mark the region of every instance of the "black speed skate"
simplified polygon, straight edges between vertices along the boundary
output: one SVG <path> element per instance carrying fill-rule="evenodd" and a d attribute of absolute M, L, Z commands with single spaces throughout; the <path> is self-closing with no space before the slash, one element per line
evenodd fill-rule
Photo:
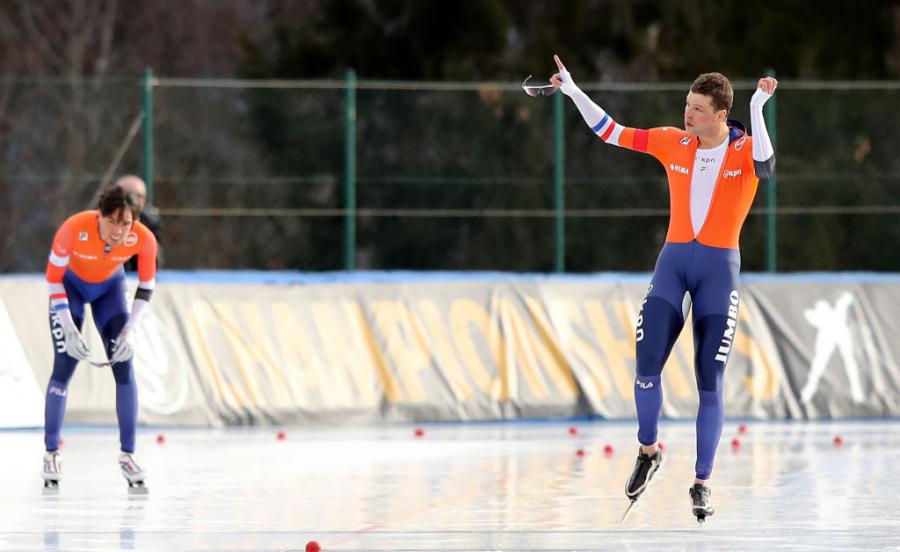
<path fill-rule="evenodd" d="M 638 499 L 648 487 L 654 475 L 662 465 L 664 460 L 664 456 L 662 450 L 658 449 L 656 453 L 651 456 L 644 453 L 639 448 L 639 453 L 637 458 L 635 467 L 630 477 L 626 487 L 626 496 L 630 499 L 630 503 L 623 514 L 621 518 L 620 522 L 624 522 L 634 505 Z"/>
<path fill-rule="evenodd" d="M 696 517 L 698 522 L 703 523 L 708 516 L 712 516 L 715 512 L 714 508 L 710 505 L 710 498 L 711 492 L 709 488 L 703 485 L 695 484 L 690 488 L 689 493 L 692 504 L 692 514 Z"/>
<path fill-rule="evenodd" d="M 635 467 L 626 487 L 626 496 L 633 501 L 637 500 L 646 489 L 656 472 L 661 466 L 663 462 L 663 452 L 659 448 L 654 455 L 650 456 L 644 453 L 639 448 L 639 453 L 637 458 Z"/>

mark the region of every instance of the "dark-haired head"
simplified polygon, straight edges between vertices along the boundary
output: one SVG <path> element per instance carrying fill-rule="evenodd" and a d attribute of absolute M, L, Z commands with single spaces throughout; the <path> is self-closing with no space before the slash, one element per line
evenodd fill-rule
<path fill-rule="evenodd" d="M 101 216 L 117 219 L 122 219 L 125 211 L 130 212 L 134 221 L 138 218 L 141 210 L 140 203 L 140 199 L 135 193 L 127 191 L 122 187 L 117 185 L 111 185 L 104 191 L 99 200 L 98 206 Z"/>
<path fill-rule="evenodd" d="M 98 203 L 99 213 L 98 221 L 101 237 L 106 243 L 108 247 L 115 247 L 123 243 L 130 232 L 140 212 L 139 200 L 135 194 L 125 191 L 121 186 L 113 185 L 106 189 L 101 196 Z"/>

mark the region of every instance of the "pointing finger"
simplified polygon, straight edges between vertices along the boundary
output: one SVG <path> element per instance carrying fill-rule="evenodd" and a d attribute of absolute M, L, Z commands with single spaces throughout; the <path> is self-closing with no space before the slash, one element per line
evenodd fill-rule
<path fill-rule="evenodd" d="M 556 63 L 560 71 L 564 70 L 565 68 L 558 55 L 554 54 L 554 60 Z"/>

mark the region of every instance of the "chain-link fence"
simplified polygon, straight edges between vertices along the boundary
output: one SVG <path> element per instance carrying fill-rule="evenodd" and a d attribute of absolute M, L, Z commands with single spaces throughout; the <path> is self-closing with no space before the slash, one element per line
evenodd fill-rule
<path fill-rule="evenodd" d="M 139 130 L 141 109 L 139 84 L 131 79 L 93 80 L 0 78 L 0 198 L 3 208 L 0 218 L 0 272 L 43 270 L 53 234 L 59 224 L 69 215 L 92 206 L 95 192 L 120 152 L 128 167 L 140 162 L 140 150 L 119 149 L 130 132 Z"/>
<path fill-rule="evenodd" d="M 144 161 L 151 160 L 153 200 L 162 212 L 166 268 L 346 269 L 478 269 L 524 271 L 645 271 L 652 268 L 668 224 L 668 193 L 664 173 L 653 158 L 605 145 L 595 138 L 567 99 L 527 97 L 516 84 L 463 84 L 354 81 L 232 81 L 152 80 L 152 158 L 148 158 L 135 125 L 142 112 L 141 80 L 38 80 L 0 79 L 0 194 L 6 207 L 0 222 L 0 271 L 42 271 L 53 231 L 67 215 L 90 206 L 105 174 L 143 173 Z M 777 194 L 770 203 L 768 182 L 761 182 L 755 206 L 742 234 L 744 270 L 766 270 L 768 253 L 778 270 L 900 270 L 900 252 L 891 246 L 900 229 L 900 164 L 891 137 L 900 115 L 895 105 L 900 83 L 784 83 L 776 94 Z M 670 85 L 608 85 L 583 88 L 621 123 L 635 127 L 679 126 L 687 83 Z M 737 83 L 733 117 L 746 123 L 753 83 Z"/>

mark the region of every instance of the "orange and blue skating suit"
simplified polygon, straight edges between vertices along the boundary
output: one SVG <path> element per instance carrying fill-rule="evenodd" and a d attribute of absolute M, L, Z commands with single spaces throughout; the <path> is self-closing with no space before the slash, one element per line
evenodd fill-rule
<path fill-rule="evenodd" d="M 753 202 L 759 180 L 755 173 L 750 136 L 746 135 L 741 124 L 731 120 L 729 144 L 716 185 L 706 220 L 701 229 L 694 229 L 691 221 L 690 200 L 691 174 L 699 142 L 696 136 L 674 127 L 662 127 L 645 130 L 623 127 L 614 123 L 605 125 L 609 134 L 600 138 L 609 141 L 617 126 L 620 131 L 616 133 L 614 145 L 652 155 L 662 164 L 668 177 L 670 196 L 670 221 L 666 239 L 666 243 L 687 243 L 695 240 L 710 247 L 738 249 L 740 231 Z M 598 127 L 602 127 L 606 122 L 602 120 Z"/>
<path fill-rule="evenodd" d="M 129 318 L 123 264 L 137 254 L 139 283 L 135 299 L 149 300 L 155 286 L 157 245 L 155 236 L 137 219 L 121 245 L 111 248 L 102 240 L 99 230 L 99 211 L 92 210 L 79 213 L 66 220 L 57 231 L 53 241 L 46 272 L 50 296 L 50 324 L 55 354 L 53 371 L 48 387 L 45 408 L 45 445 L 48 451 L 57 450 L 67 395 L 67 386 L 79 361 L 66 353 L 64 335 L 59 312 L 67 308 L 79 330 L 84 322 L 85 304 L 90 303 L 92 315 L 109 358 L 113 339 L 117 338 Z M 137 389 L 134 381 L 132 360 L 113 364 L 112 369 L 116 382 L 116 407 L 118 418 L 122 451 L 134 452 L 137 411 Z"/>
<path fill-rule="evenodd" d="M 123 243 L 112 249 L 108 249 L 99 232 L 99 211 L 91 210 L 79 213 L 66 220 L 57 231 L 53 241 L 46 271 L 46 279 L 49 285 L 51 306 L 54 310 L 68 307 L 68 294 L 63 284 L 66 277 L 78 285 L 83 296 L 91 297 L 111 279 L 121 275 L 123 264 L 133 256 L 138 255 L 139 290 L 152 291 L 155 285 L 157 246 L 156 239 L 147 227 L 136 220 Z"/>
<path fill-rule="evenodd" d="M 636 331 L 636 359 L 635 399 L 639 423 L 638 439 L 642 444 L 649 445 L 657 442 L 657 428 L 662 405 L 661 372 L 689 312 L 693 308 L 693 327 L 695 343 L 695 370 L 700 400 L 697 422 L 697 448 L 696 477 L 707 480 L 712 471 L 716 448 L 721 436 L 724 412 L 722 379 L 735 333 L 739 303 L 740 231 L 753 203 L 759 180 L 752 152 L 751 139 L 738 122 L 729 121 L 728 144 L 714 188 L 706 218 L 701 228 L 694 228 L 691 216 L 691 184 L 699 142 L 698 136 L 673 127 L 663 127 L 646 130 L 625 127 L 605 116 L 593 129 L 605 142 L 651 155 L 663 165 L 669 181 L 671 215 L 665 243 L 658 258 L 648 293 L 642 307 Z"/>

